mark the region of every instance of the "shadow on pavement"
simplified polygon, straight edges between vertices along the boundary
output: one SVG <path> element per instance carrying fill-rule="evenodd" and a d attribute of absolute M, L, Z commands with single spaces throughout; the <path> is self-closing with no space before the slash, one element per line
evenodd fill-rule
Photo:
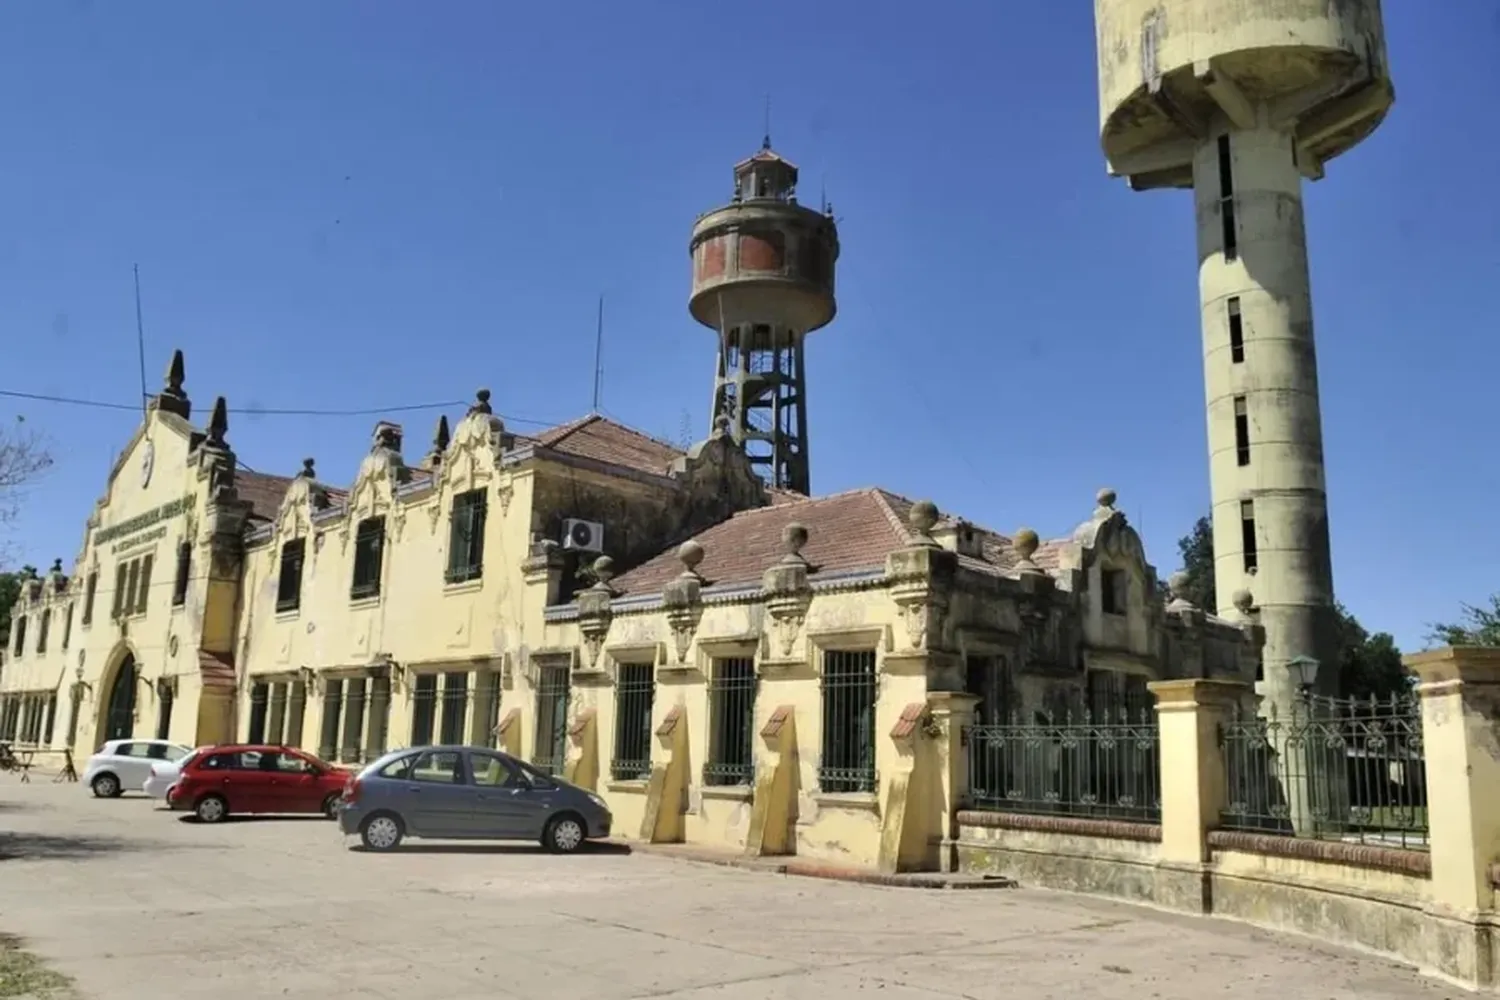
<path fill-rule="evenodd" d="M 537 855 L 550 853 L 538 844 L 524 843 L 500 843 L 484 842 L 465 843 L 443 842 L 439 843 L 407 842 L 388 853 L 397 854 L 457 854 L 480 855 Z M 628 845 L 609 843 L 586 843 L 573 856 L 596 855 L 628 855 L 632 851 Z M 352 846 L 350 850 L 357 853 L 386 853 L 372 851 L 360 844 Z"/>
<path fill-rule="evenodd" d="M 261 815 L 257 814 L 243 815 L 232 814 L 214 824 L 205 824 L 192 813 L 178 815 L 178 822 L 191 825 L 224 825 L 258 823 L 282 823 L 317 822 L 332 823 L 321 814 L 283 814 Z"/>
<path fill-rule="evenodd" d="M 71 835 L 57 835 L 21 832 L 0 832 L 0 862 L 12 860 L 79 860 L 115 854 L 142 851 L 175 850 L 187 845 L 168 845 L 149 841 L 101 836 Z"/>

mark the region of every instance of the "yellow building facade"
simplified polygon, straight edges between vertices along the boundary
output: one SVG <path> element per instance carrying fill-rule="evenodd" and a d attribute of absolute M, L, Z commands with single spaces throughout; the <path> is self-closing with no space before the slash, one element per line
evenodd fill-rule
<path fill-rule="evenodd" d="M 1162 593 L 1139 539 L 1107 490 L 1071 538 L 1044 543 L 1026 529 L 1006 538 L 877 488 L 813 498 L 766 488 L 723 428 L 685 452 L 595 415 L 529 437 L 509 432 L 483 392 L 452 426 L 445 417 L 412 462 L 400 426 L 379 422 L 352 485 L 321 483 L 311 459 L 291 478 L 237 471 L 222 399 L 202 432 L 191 425 L 180 354 L 97 505 L 73 572 L 29 581 L 13 615 L 13 645 L 0 678 L 0 739 L 87 752 L 108 737 L 159 735 L 193 744 L 237 740 L 290 744 L 345 763 L 371 760 L 389 748 L 442 742 L 498 746 L 605 796 L 623 836 L 903 870 L 951 865 L 952 815 L 963 787 L 962 727 L 1037 714 L 1151 709 L 1146 682 L 1174 678 L 1254 679 L 1262 635 L 1247 606 L 1238 620 L 1222 620 Z"/>

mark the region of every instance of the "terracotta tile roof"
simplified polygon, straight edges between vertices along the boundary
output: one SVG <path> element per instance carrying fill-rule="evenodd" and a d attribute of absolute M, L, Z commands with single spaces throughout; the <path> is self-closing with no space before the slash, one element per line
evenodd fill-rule
<path fill-rule="evenodd" d="M 548 429 L 526 439 L 535 447 L 664 476 L 672 464 L 684 454 L 680 449 L 597 414 L 591 414 L 576 420 Z"/>
<path fill-rule="evenodd" d="M 241 499 L 249 503 L 251 507 L 250 516 L 255 519 L 269 521 L 274 520 L 287 491 L 292 482 L 292 478 L 240 470 L 235 473 L 234 486 Z"/>
<path fill-rule="evenodd" d="M 812 499 L 780 490 L 770 506 L 742 512 L 695 536 L 705 553 L 698 570 L 711 584 L 750 584 L 759 581 L 764 570 L 783 555 L 781 532 L 794 521 L 808 528 L 808 541 L 802 552 L 817 573 L 883 568 L 888 553 L 909 544 L 911 537 L 906 525 L 914 501 L 879 488 L 866 488 Z M 683 571 L 674 547 L 620 576 L 613 582 L 624 594 L 655 594 Z M 962 564 L 987 572 L 1009 571 L 1018 560 L 1009 538 L 973 525 L 980 536 L 982 557 L 961 557 Z M 1056 569 L 1062 540 L 1042 543 L 1032 559 L 1044 570 Z"/>

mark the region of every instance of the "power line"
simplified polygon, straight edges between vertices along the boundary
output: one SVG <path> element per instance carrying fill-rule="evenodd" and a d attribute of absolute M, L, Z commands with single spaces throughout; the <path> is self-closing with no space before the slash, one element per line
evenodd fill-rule
<path fill-rule="evenodd" d="M 393 413 L 468 407 L 469 401 L 457 400 L 428 403 L 410 404 L 379 408 L 349 409 L 318 409 L 251 407 L 235 407 L 230 410 L 235 414 L 266 416 L 338 417 L 361 416 L 377 416 Z M 90 400 L 52 395 L 0 389 L 0 396 L 40 402 L 118 410 L 136 410 L 138 405 L 96 400 Z M 507 422 L 549 427 L 558 425 L 561 421 L 542 420 L 499 414 Z"/>

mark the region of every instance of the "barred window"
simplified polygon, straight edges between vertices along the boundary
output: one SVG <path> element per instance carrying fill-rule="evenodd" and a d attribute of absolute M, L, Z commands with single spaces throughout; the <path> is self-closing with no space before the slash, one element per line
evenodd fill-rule
<path fill-rule="evenodd" d="M 616 688 L 616 707 L 614 753 L 612 761 L 612 775 L 615 780 L 642 780 L 649 777 L 651 768 L 652 713 L 655 685 L 653 664 L 620 664 L 618 670 Z"/>
<path fill-rule="evenodd" d="M 140 568 L 139 581 L 134 609 L 136 614 L 146 613 L 150 594 L 151 580 L 154 558 L 153 554 L 147 554 L 139 560 Z"/>
<path fill-rule="evenodd" d="M 866 793 L 876 791 L 875 748 L 875 713 L 877 697 L 876 653 L 872 650 L 855 652 L 830 650 L 824 653 L 821 680 L 822 706 L 822 751 L 818 773 L 820 790 L 832 793 Z"/>
<path fill-rule="evenodd" d="M 412 687 L 412 723 L 411 746 L 425 746 L 432 745 L 436 718 L 438 676 L 434 674 L 424 674 L 416 677 Z"/>
<path fill-rule="evenodd" d="M 502 694 L 500 673 L 496 671 L 482 671 L 477 674 L 476 685 L 476 703 L 473 719 L 470 744 L 496 748 L 498 740 L 495 730 L 498 724 Z"/>
<path fill-rule="evenodd" d="M 269 686 L 264 682 L 255 682 L 251 688 L 250 707 L 247 735 L 247 742 L 253 744 L 263 744 L 266 740 L 266 729 Z"/>
<path fill-rule="evenodd" d="M 57 695 L 55 691 L 48 694 L 46 700 L 46 707 L 45 726 L 42 742 L 46 745 L 51 745 L 54 735 L 57 705 Z"/>
<path fill-rule="evenodd" d="M 297 610 L 300 606 L 300 595 L 305 555 L 305 539 L 299 538 L 284 543 L 281 549 L 277 590 L 276 611 L 279 613 Z M 376 575 L 378 584 L 378 570 Z"/>
<path fill-rule="evenodd" d="M 116 565 L 116 576 L 111 609 L 111 618 L 117 618 L 126 606 L 125 602 L 128 576 L 129 564 L 121 562 Z"/>
<path fill-rule="evenodd" d="M 449 672 L 444 675 L 442 698 L 441 743 L 449 745 L 462 744 L 468 701 L 468 674 L 464 672 Z"/>
<path fill-rule="evenodd" d="M 81 624 L 88 627 L 92 622 L 95 599 L 97 591 L 98 577 L 98 570 L 90 572 L 86 580 L 84 606 Z"/>
<path fill-rule="evenodd" d="M 355 549 L 351 598 L 356 600 L 378 596 L 380 592 L 385 526 L 384 517 L 373 517 L 361 521 L 356 530 Z"/>
<path fill-rule="evenodd" d="M 192 541 L 184 540 L 178 544 L 176 571 L 172 601 L 172 607 L 180 607 L 185 604 L 190 580 L 192 556 Z"/>
<path fill-rule="evenodd" d="M 536 713 L 537 717 L 533 763 L 539 770 L 554 775 L 561 774 L 565 762 L 567 730 L 567 710 L 570 693 L 570 671 L 566 665 L 546 664 L 538 669 L 536 693 Z"/>
<path fill-rule="evenodd" d="M 50 609 L 44 609 L 39 616 L 39 622 L 37 644 L 37 652 L 42 655 L 47 651 L 47 647 L 50 629 L 50 625 L 51 613 Z"/>
<path fill-rule="evenodd" d="M 171 718 L 175 696 L 172 687 L 163 687 L 159 694 L 157 731 L 155 738 L 165 740 L 170 738 Z"/>
<path fill-rule="evenodd" d="M 755 703 L 757 680 L 753 658 L 721 658 L 714 662 L 709 682 L 710 730 L 709 755 L 704 767 L 703 784 L 711 786 L 749 785 L 754 781 L 754 759 L 753 748 Z"/>
<path fill-rule="evenodd" d="M 448 583 L 456 583 L 480 578 L 482 574 L 485 523 L 487 510 L 487 495 L 484 489 L 476 489 L 458 495 L 454 498 L 451 510 L 448 566 L 445 578 Z"/>
<path fill-rule="evenodd" d="M 966 660 L 966 692 L 980 699 L 975 706 L 975 725 L 1000 725 L 1010 723 L 1016 707 L 1014 688 L 1007 660 L 1004 656 L 968 656 Z"/>
<path fill-rule="evenodd" d="M 366 679 L 362 677 L 348 678 L 344 683 L 343 730 L 339 748 L 338 761 L 346 763 L 358 762 L 362 759 L 367 685 Z"/>
<path fill-rule="evenodd" d="M 73 623 L 74 609 L 74 605 L 71 601 L 66 607 L 61 648 L 66 651 L 69 648 Z"/>
<path fill-rule="evenodd" d="M 121 615 L 130 615 L 135 613 L 140 570 L 140 560 L 134 560 L 127 564 L 126 580 L 124 601 L 120 609 Z"/>
<path fill-rule="evenodd" d="M 322 726 L 318 754 L 322 759 L 330 761 L 334 760 L 338 748 L 342 702 L 342 680 L 335 678 L 328 678 L 324 683 Z"/>

